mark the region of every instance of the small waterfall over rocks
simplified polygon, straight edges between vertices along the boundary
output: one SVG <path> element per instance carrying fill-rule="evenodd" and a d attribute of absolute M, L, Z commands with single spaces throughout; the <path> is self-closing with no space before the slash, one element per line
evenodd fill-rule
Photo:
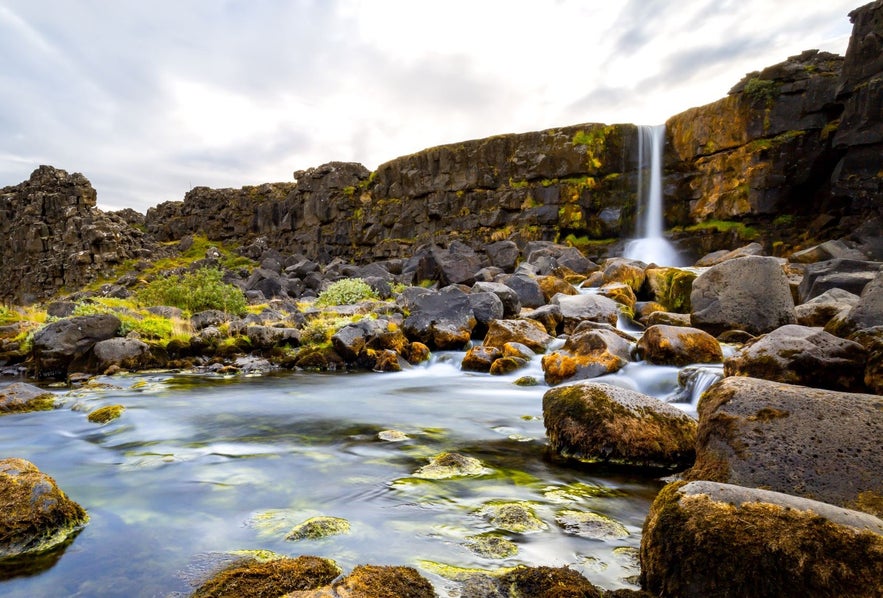
<path fill-rule="evenodd" d="M 652 126 L 638 125 L 639 138 L 638 143 L 638 215 L 637 238 L 629 242 L 625 247 L 624 257 L 662 266 L 679 266 L 683 265 L 677 250 L 663 235 L 662 157 L 665 140 L 665 124 Z"/>

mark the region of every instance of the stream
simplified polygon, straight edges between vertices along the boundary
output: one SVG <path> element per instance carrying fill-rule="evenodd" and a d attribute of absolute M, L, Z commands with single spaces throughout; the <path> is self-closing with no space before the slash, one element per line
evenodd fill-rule
<path fill-rule="evenodd" d="M 60 556 L 0 568 L 0 595 L 8 597 L 63 596 L 182 596 L 190 593 L 216 552 L 263 549 L 294 556 L 308 554 L 334 558 L 347 573 L 357 564 L 403 564 L 417 567 L 435 586 L 440 596 L 456 596 L 455 585 L 440 575 L 437 564 L 486 569 L 523 564 L 573 567 L 603 589 L 636 587 L 641 529 L 651 501 L 663 484 L 651 476 L 593 467 L 567 465 L 547 455 L 542 413 L 543 382 L 538 355 L 527 369 L 505 376 L 468 373 L 458 369 L 463 352 L 436 353 L 430 363 L 398 373 L 284 373 L 250 377 L 158 372 L 97 378 L 98 388 L 57 389 L 61 409 L 0 417 L 0 456 L 26 458 L 55 478 L 61 488 L 88 511 L 92 520 Z M 479 512 L 485 504 L 503 501 L 526 501 L 547 527 L 531 533 L 498 532 L 518 546 L 516 555 L 495 560 L 471 552 L 467 537 L 495 530 Z M 632 363 L 618 373 L 597 379 L 627 386 L 663 399 L 678 389 L 678 368 Z M 627 528 L 626 537 L 599 541 L 569 534 L 556 523 L 556 515 L 567 508 L 607 515 Z M 411 475 L 443 450 L 480 458 L 486 473 L 445 480 L 420 479 Z M 288 541 L 284 538 L 293 525 L 318 514 L 348 519 L 351 533 L 315 540 Z M 102 426 L 86 421 L 87 412 L 112 403 L 127 407 L 120 418 Z M 397 429 L 409 438 L 395 442 L 379 440 L 378 432 Z M 514 380 L 528 374 L 541 381 L 538 386 L 517 386 Z"/>

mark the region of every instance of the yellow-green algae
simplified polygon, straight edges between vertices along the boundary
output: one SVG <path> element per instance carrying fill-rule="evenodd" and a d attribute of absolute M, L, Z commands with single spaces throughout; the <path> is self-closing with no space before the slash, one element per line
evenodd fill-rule
<path fill-rule="evenodd" d="M 98 408 L 90 413 L 87 418 L 89 422 L 93 423 L 104 424 L 119 418 L 126 409 L 123 405 L 115 404 L 117 405 L 110 405 Z"/>
<path fill-rule="evenodd" d="M 518 551 L 518 547 L 515 543 L 500 535 L 495 533 L 486 533 L 467 537 L 464 544 L 470 551 L 479 556 L 491 559 L 505 559 L 516 555 Z"/>
<path fill-rule="evenodd" d="M 414 473 L 413 477 L 424 479 L 445 479 L 464 476 L 473 476 L 482 475 L 490 472 L 478 459 L 457 453 L 443 452 L 434 457 L 429 464 L 422 467 Z"/>
<path fill-rule="evenodd" d="M 629 536 L 629 532 L 623 525 L 604 515 L 595 512 L 568 509 L 557 512 L 556 521 L 566 533 L 586 538 L 606 540 L 623 538 Z"/>
<path fill-rule="evenodd" d="M 547 526 L 535 513 L 529 502 L 488 502 L 477 513 L 486 518 L 495 528 L 514 533 L 529 533 L 544 530 Z"/>
<path fill-rule="evenodd" d="M 284 538 L 289 541 L 310 540 L 316 540 L 325 538 L 330 536 L 350 533 L 351 525 L 346 519 L 326 516 L 317 516 L 309 519 L 294 526 Z"/>

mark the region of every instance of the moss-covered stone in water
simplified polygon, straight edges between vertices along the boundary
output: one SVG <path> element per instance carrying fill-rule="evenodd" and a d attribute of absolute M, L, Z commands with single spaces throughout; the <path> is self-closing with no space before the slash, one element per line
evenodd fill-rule
<path fill-rule="evenodd" d="M 477 512 L 487 519 L 491 525 L 498 529 L 515 533 L 527 533 L 539 531 L 546 529 L 547 525 L 537 517 L 533 509 L 528 503 L 520 502 L 505 502 L 501 503 L 488 503 Z"/>
<path fill-rule="evenodd" d="M 617 539 L 627 537 L 630 532 L 621 524 L 606 516 L 593 512 L 573 510 L 562 510 L 556 516 L 556 521 L 566 533 L 592 539 Z"/>
<path fill-rule="evenodd" d="M 204 583 L 192 594 L 192 598 L 261 598 L 269 596 L 277 597 L 293 591 L 314 590 L 331 583 L 342 572 L 336 563 L 329 559 L 307 556 L 301 556 L 295 559 L 285 558 L 262 562 L 255 559 L 247 559 L 238 562 L 220 571 Z"/>
<path fill-rule="evenodd" d="M 514 381 L 514 384 L 518 386 L 538 386 L 539 382 L 536 377 L 532 376 L 522 376 Z"/>
<path fill-rule="evenodd" d="M 468 536 L 464 545 L 475 554 L 482 557 L 492 559 L 504 559 L 516 555 L 518 551 L 518 546 L 514 543 L 502 536 L 492 533 Z"/>
<path fill-rule="evenodd" d="M 307 540 L 315 540 L 324 538 L 335 535 L 346 534 L 350 532 L 350 524 L 346 519 L 324 516 L 317 516 L 309 519 L 293 527 L 287 535 L 285 539 L 290 541 Z"/>
<path fill-rule="evenodd" d="M 15 383 L 0 390 L 0 415 L 11 413 L 20 413 L 34 411 L 52 410 L 55 405 L 55 395 L 30 384 L 22 383 Z"/>
<path fill-rule="evenodd" d="M 401 566 L 389 566 L 359 565 L 348 575 L 342 580 L 334 585 L 334 589 L 337 595 L 342 597 L 401 598 L 435 598 L 436 594 L 432 585 L 413 568 Z"/>
<path fill-rule="evenodd" d="M 10 458 L 0 460 L 0 560 L 7 558 L 46 551 L 65 542 L 88 522 L 89 518 L 84 509 L 65 495 L 58 487 L 52 478 L 39 471 L 37 467 L 23 459 Z"/>
<path fill-rule="evenodd" d="M 483 466 L 480 460 L 457 453 L 450 453 L 444 452 L 434 457 L 430 463 L 417 470 L 413 475 L 413 477 L 424 479 L 445 479 L 464 476 L 482 475 L 491 472 Z"/>
<path fill-rule="evenodd" d="M 97 409 L 91 412 L 87 417 L 88 421 L 93 423 L 104 424 L 119 418 L 125 410 L 124 405 L 109 405 Z"/>
<path fill-rule="evenodd" d="M 603 593 L 578 572 L 566 567 L 528 567 L 520 566 L 500 577 L 500 586 L 509 589 L 509 596 L 516 598 L 602 598 Z"/>

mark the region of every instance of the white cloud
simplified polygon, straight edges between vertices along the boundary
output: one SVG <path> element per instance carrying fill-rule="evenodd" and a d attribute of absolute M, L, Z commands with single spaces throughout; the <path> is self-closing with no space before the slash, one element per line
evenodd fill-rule
<path fill-rule="evenodd" d="M 191 1 L 159 0 L 148 3 L 106 0 L 7 0 L 0 10 L 0 86 L 0 185 L 17 184 L 41 162 L 84 173 L 96 185 L 102 207 L 140 209 L 181 197 L 192 185 L 235 186 L 290 179 L 292 171 L 332 160 L 361 161 L 369 167 L 439 143 L 590 121 L 656 123 L 684 109 L 720 98 L 744 75 L 812 47 L 845 52 L 852 1 L 750 0 L 633 0 L 625 3 L 576 0 L 450 0 L 442 4 L 396 0 Z"/>

